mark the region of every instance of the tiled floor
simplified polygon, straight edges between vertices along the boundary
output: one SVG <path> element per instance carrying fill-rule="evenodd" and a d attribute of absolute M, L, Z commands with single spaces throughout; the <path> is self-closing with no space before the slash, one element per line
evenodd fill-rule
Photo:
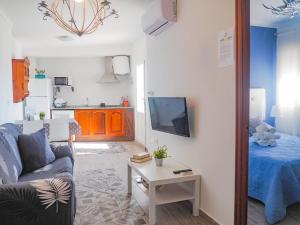
<path fill-rule="evenodd" d="M 125 142 L 121 143 L 80 143 L 75 152 L 75 168 L 74 170 L 76 182 L 76 189 L 78 201 L 77 212 L 78 213 L 75 225 L 141 225 L 147 223 L 147 216 L 142 209 L 147 212 L 148 203 L 147 199 L 141 191 L 133 184 L 133 198 L 127 196 L 126 180 L 127 176 L 127 160 L 129 156 L 135 153 L 143 151 L 143 148 L 132 142 Z M 193 217 L 191 213 L 192 210 L 190 202 L 182 202 L 158 207 L 158 225 L 211 225 L 215 223 L 203 216 L 197 217 Z"/>

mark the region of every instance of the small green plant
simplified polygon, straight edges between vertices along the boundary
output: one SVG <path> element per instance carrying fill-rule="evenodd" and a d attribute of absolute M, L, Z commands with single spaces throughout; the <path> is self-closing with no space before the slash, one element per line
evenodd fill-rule
<path fill-rule="evenodd" d="M 44 120 L 46 115 L 45 112 L 40 112 L 39 115 L 40 119 L 43 120 Z"/>
<path fill-rule="evenodd" d="M 41 70 L 35 69 L 37 75 L 38 74 L 45 74 L 45 70 Z"/>
<path fill-rule="evenodd" d="M 168 154 L 168 152 L 167 154 L 168 149 L 166 145 L 162 146 L 160 146 L 156 149 L 158 150 L 155 150 L 153 154 L 154 158 L 158 159 L 162 159 L 167 158 Z"/>

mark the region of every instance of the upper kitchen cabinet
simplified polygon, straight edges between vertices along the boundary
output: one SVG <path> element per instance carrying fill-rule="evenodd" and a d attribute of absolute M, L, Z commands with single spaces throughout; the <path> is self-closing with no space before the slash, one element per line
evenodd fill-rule
<path fill-rule="evenodd" d="M 12 70 L 13 90 L 13 95 L 14 103 L 17 103 L 22 101 L 27 97 L 29 96 L 28 84 L 29 82 L 29 67 L 30 63 L 27 57 L 24 59 L 13 59 L 12 62 Z"/>

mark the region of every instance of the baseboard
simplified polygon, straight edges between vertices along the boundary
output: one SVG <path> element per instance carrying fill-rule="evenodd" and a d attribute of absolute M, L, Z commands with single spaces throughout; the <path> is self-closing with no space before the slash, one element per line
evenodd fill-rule
<path fill-rule="evenodd" d="M 140 142 L 136 140 L 134 141 L 136 145 L 146 150 L 147 151 L 148 151 L 147 147 L 143 144 Z"/>
<path fill-rule="evenodd" d="M 207 214 L 203 211 L 200 209 L 200 215 L 198 216 L 200 216 L 206 220 L 210 225 L 221 225 L 217 222 Z"/>

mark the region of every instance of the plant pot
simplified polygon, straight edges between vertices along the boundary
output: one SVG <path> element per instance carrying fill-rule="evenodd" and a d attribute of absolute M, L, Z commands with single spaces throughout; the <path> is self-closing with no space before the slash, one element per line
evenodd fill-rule
<path fill-rule="evenodd" d="M 163 159 L 161 159 L 155 158 L 156 166 L 158 167 L 162 167 L 163 165 Z"/>

